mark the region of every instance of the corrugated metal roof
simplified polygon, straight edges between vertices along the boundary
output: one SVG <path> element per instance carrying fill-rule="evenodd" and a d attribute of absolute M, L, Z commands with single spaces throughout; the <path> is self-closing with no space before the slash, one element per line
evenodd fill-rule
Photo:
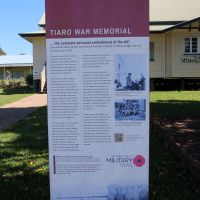
<path fill-rule="evenodd" d="M 198 17 L 198 18 L 183 22 L 176 25 L 168 28 L 163 31 L 166 32 L 179 28 L 184 27 L 188 29 L 188 30 L 191 28 L 186 26 L 193 24 L 192 23 L 200 22 L 200 17 Z"/>
<path fill-rule="evenodd" d="M 33 56 L 31 55 L 15 55 L 13 56 L 0 56 L 0 67 L 9 66 L 33 66 Z"/>
<path fill-rule="evenodd" d="M 150 21 L 188 21 L 198 17 L 200 17 L 200 0 L 150 0 Z M 45 15 L 44 13 L 39 22 L 40 27 L 45 25 Z"/>

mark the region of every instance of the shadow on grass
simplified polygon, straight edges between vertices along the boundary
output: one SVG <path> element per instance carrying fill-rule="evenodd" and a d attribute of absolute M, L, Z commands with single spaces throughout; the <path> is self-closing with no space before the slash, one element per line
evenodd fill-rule
<path fill-rule="evenodd" d="M 0 134 L 0 200 L 49 200 L 49 186 L 48 163 L 48 150 L 47 117 L 46 106 L 45 108 L 40 109 L 15 125 L 11 128 L 1 133 Z M 190 176 L 188 172 L 168 151 L 156 133 L 151 133 L 151 140 L 150 175 L 150 199 L 154 200 L 167 199 L 186 199 L 190 200 L 199 198 L 199 194 L 196 193 L 198 186 Z"/>
<path fill-rule="evenodd" d="M 199 119 L 200 107 L 200 101 L 190 101 L 172 100 L 159 100 L 155 102 L 151 102 L 150 105 L 151 116 L 156 117 L 154 116 L 169 117 L 189 117 L 193 118 L 194 117 L 198 117 Z"/>
<path fill-rule="evenodd" d="M 150 150 L 150 199 L 155 200 L 163 200 L 167 199 L 178 200 L 195 200 L 199 198 L 200 192 L 199 187 L 200 189 L 200 183 L 198 183 L 196 179 L 193 178 L 188 170 L 182 162 L 173 155 L 163 139 L 158 133 L 157 134 L 153 128 L 151 129 Z"/>
<path fill-rule="evenodd" d="M 9 127 L 12 124 L 27 116 L 29 114 L 38 109 L 38 107 L 29 107 L 23 108 L 23 104 L 20 108 L 11 107 L 11 108 L 0 107 L 0 131 L 4 129 Z"/>
<path fill-rule="evenodd" d="M 6 95 L 21 94 L 29 94 L 33 93 L 33 89 L 28 87 L 25 87 L 21 88 L 6 88 L 2 89 L 2 95 Z M 0 94 L 1 96 L 1 92 Z"/>
<path fill-rule="evenodd" d="M 36 200 L 44 200 L 49 199 L 49 187 L 48 164 L 48 146 L 47 123 L 47 116 L 46 107 L 40 109 L 36 112 L 30 115 L 12 127 L 0 133 L 0 188 L 1 200 L 15 199 L 16 200 Z"/>

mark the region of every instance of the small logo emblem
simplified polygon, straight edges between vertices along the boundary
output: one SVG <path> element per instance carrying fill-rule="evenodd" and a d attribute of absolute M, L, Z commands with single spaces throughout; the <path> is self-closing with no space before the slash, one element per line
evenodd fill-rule
<path fill-rule="evenodd" d="M 137 155 L 133 160 L 134 165 L 138 167 L 142 167 L 145 163 L 145 158 L 142 156 L 141 155 Z"/>

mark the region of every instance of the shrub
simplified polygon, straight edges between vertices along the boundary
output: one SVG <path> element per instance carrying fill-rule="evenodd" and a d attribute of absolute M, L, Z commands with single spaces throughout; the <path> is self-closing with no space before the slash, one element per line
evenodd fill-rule
<path fill-rule="evenodd" d="M 28 74 L 26 77 L 26 84 L 30 87 L 34 86 L 33 85 L 33 75 L 32 74 Z"/>
<path fill-rule="evenodd" d="M 26 86 L 25 80 L 23 79 L 12 79 L 8 80 L 1 80 L 0 83 L 0 88 L 21 88 Z"/>

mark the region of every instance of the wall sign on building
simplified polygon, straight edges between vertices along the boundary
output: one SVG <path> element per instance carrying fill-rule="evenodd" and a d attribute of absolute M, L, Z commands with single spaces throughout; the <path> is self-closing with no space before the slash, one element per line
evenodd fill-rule
<path fill-rule="evenodd" d="M 182 62 L 185 63 L 200 63 L 200 56 L 196 55 L 198 56 L 195 55 L 191 55 L 193 56 L 185 56 L 181 58 Z"/>
<path fill-rule="evenodd" d="M 51 194 L 51 200 L 75 199 L 90 200 L 140 199 L 147 200 L 148 196 L 149 141 L 149 62 L 149 40 L 148 36 L 149 30 L 149 6 L 148 0 L 66 0 L 47 0 L 46 5 L 46 31 L 48 98 L 49 157 Z"/>

